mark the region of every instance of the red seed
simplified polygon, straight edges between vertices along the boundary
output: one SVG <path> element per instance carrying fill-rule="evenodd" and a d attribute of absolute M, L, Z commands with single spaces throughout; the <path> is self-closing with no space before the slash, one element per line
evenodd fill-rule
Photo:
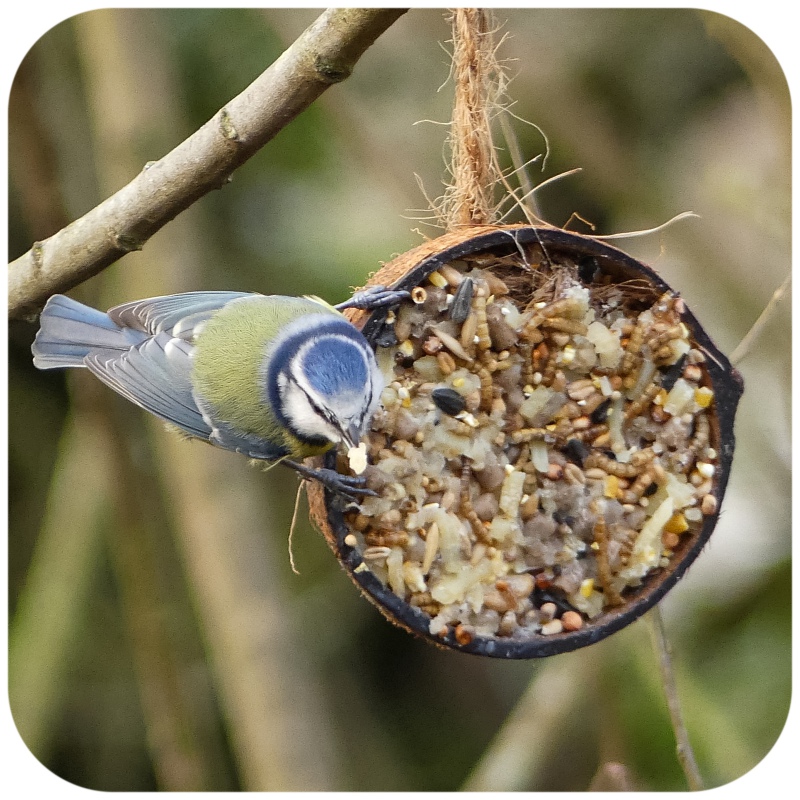
<path fill-rule="evenodd" d="M 560 617 L 564 631 L 576 631 L 581 629 L 583 625 L 583 619 L 579 613 L 574 611 L 567 611 Z"/>

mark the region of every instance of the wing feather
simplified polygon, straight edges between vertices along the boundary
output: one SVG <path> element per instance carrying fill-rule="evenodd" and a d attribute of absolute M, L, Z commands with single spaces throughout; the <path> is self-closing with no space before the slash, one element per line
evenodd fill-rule
<path fill-rule="evenodd" d="M 192 436 L 208 440 L 212 430 L 197 407 L 191 386 L 191 345 L 165 333 L 160 333 L 127 351 L 99 350 L 92 351 L 85 359 L 86 366 L 101 380 L 128 400 L 183 430 Z"/>
<path fill-rule="evenodd" d="M 231 301 L 250 296 L 259 296 L 249 293 L 235 292 L 199 291 L 138 300 L 117 306 L 108 311 L 108 316 L 121 327 L 130 328 L 154 335 L 164 332 L 190 340 L 195 329 L 206 322 L 214 313 Z"/>

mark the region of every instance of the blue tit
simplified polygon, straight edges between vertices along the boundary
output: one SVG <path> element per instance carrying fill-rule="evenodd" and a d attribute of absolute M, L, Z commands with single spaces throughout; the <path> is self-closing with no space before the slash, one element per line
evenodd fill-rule
<path fill-rule="evenodd" d="M 281 462 L 346 497 L 369 493 L 360 477 L 343 476 L 330 469 L 310 469 L 298 461 L 324 452 L 340 442 L 353 449 L 367 430 L 385 384 L 369 343 L 339 311 L 348 307 L 371 309 L 395 304 L 409 294 L 372 286 L 335 307 L 315 297 L 292 297 L 230 292 L 194 292 L 153 298 L 122 304 L 104 313 L 59 294 L 50 298 L 42 312 L 39 329 L 32 347 L 35 366 L 41 369 L 84 367 L 125 398 L 157 416 L 190 437 L 267 462 Z"/>

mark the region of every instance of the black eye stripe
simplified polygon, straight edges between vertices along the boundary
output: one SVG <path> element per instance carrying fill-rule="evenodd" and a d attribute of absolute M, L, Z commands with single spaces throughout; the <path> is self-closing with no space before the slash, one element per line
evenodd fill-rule
<path fill-rule="evenodd" d="M 328 409 L 322 407 L 317 404 L 313 397 L 309 395 L 301 385 L 296 381 L 294 377 L 290 377 L 290 381 L 301 391 L 306 398 L 314 412 L 335 427 L 338 427 L 333 416 Z"/>
<path fill-rule="evenodd" d="M 322 435 L 311 435 L 298 429 L 294 423 L 291 415 L 286 413 L 284 409 L 283 400 L 275 410 L 280 420 L 290 432 L 300 440 L 309 444 L 318 445 L 323 445 L 331 441 L 329 437 Z M 331 426 L 338 430 L 338 427 L 325 410 L 317 405 L 314 401 L 304 390 L 291 375 L 284 373 L 287 384 L 292 386 L 299 390 L 306 399 L 314 413 L 326 420 Z"/>

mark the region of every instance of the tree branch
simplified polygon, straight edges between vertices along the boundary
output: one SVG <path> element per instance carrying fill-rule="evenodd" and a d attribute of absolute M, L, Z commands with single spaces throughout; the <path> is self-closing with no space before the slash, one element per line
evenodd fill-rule
<path fill-rule="evenodd" d="M 347 78 L 364 52 L 406 9 L 347 9 L 326 10 L 269 68 L 202 127 L 163 158 L 149 163 L 131 182 L 82 217 L 44 241 L 34 243 L 32 249 L 9 265 L 9 317 L 25 317 L 34 314 L 51 294 L 68 289 L 93 276 L 127 253 L 141 248 L 149 238 L 174 217 L 210 191 L 224 186 L 236 168 L 245 162 L 330 86 Z"/>

